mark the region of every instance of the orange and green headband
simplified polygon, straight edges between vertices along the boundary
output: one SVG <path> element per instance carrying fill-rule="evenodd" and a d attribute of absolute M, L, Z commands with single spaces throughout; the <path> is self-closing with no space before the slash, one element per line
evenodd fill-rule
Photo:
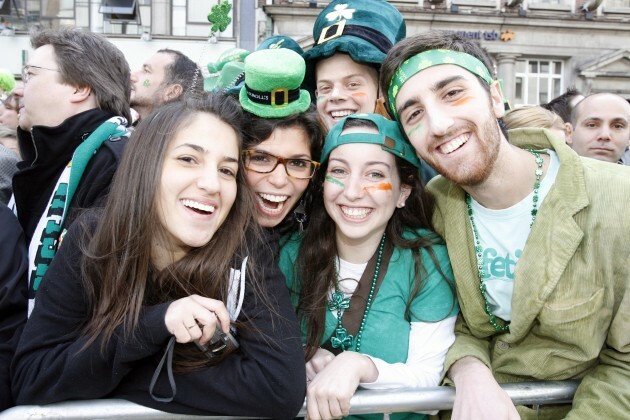
<path fill-rule="evenodd" d="M 480 60 L 469 54 L 452 50 L 442 49 L 435 49 L 422 52 L 404 61 L 395 73 L 390 83 L 388 91 L 390 108 L 395 118 L 398 119 L 395 103 L 396 97 L 404 84 L 412 77 L 421 71 L 434 66 L 448 64 L 456 65 L 465 69 L 481 78 L 489 85 L 495 82 L 487 68 Z"/>

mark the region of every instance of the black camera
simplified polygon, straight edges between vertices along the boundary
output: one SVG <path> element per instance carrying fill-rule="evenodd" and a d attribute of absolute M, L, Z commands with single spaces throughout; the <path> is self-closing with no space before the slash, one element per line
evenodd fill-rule
<path fill-rule="evenodd" d="M 204 353 L 209 360 L 216 361 L 226 356 L 231 353 L 239 347 L 239 345 L 235 338 L 229 333 L 223 333 L 221 330 L 218 324 L 213 336 L 209 342 L 205 344 L 201 344 L 198 340 L 193 340 L 198 349 Z"/>

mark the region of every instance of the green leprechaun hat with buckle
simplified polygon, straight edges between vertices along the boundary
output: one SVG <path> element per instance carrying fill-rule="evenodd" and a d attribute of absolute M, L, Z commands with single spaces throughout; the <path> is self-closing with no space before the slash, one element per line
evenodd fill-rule
<path fill-rule="evenodd" d="M 278 49 L 268 49 L 254 52 L 245 59 L 245 83 L 239 94 L 240 103 L 245 110 L 263 118 L 282 118 L 297 113 L 304 112 L 309 108 L 311 100 L 309 93 L 300 88 L 305 72 L 305 63 L 302 57 L 290 49 L 282 48 Z"/>
<path fill-rule="evenodd" d="M 384 60 L 387 53 L 395 43 L 406 37 L 406 27 L 404 19 L 398 10 L 385 0 L 336 0 L 327 5 L 316 19 L 313 30 L 314 46 L 303 55 L 309 67 L 322 58 L 327 58 L 338 52 L 349 54 L 353 60 L 359 63 L 372 63 L 380 65 Z"/>

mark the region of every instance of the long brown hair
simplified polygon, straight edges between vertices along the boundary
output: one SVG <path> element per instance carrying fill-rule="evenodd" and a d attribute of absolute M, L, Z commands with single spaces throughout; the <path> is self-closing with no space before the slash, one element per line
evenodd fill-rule
<path fill-rule="evenodd" d="M 314 180 L 314 198 L 310 224 L 301 243 L 297 260 L 296 269 L 300 291 L 297 312 L 300 322 L 307 324 L 307 334 L 305 356 L 307 361 L 314 355 L 321 342 L 325 328 L 326 308 L 329 290 L 333 289 L 338 276 L 335 260 L 338 254 L 335 237 L 336 228 L 334 222 L 325 210 L 323 196 L 323 184 L 329 162 L 325 162 Z M 411 187 L 411 192 L 403 208 L 396 208 L 386 227 L 387 236 L 396 248 L 410 249 L 413 255 L 415 270 L 412 291 L 406 306 L 406 317 L 410 319 L 410 307 L 413 300 L 421 290 L 426 280 L 426 271 L 420 257 L 420 250 L 425 248 L 444 279 L 450 286 L 454 293 L 454 286 L 441 270 L 431 246 L 443 243 L 441 238 L 436 234 L 423 236 L 417 235 L 409 239 L 407 235 L 415 233 L 417 229 L 432 229 L 431 221 L 434 200 L 430 193 L 426 191 L 419 176 L 418 169 L 404 160 L 395 156 L 396 166 L 401 183 Z M 407 236 L 403 238 L 403 231 Z"/>
<path fill-rule="evenodd" d="M 82 276 L 89 301 L 90 314 L 84 332 L 88 337 L 87 345 L 102 337 L 101 346 L 102 351 L 121 325 L 126 336 L 133 334 L 138 324 L 142 306 L 167 302 L 195 294 L 226 301 L 230 269 L 236 262 L 250 254 L 249 249 L 260 244 L 260 232 L 253 216 L 253 198 L 245 180 L 244 171 L 240 163 L 237 175 L 238 194 L 228 216 L 207 245 L 191 250 L 180 260 L 159 271 L 151 263 L 152 245 L 165 231 L 158 216 L 156 196 L 161 178 L 162 165 L 167 147 L 177 131 L 199 113 L 210 113 L 231 127 L 237 135 L 240 150 L 242 118 L 240 107 L 232 98 L 211 95 L 198 98 L 190 98 L 165 105 L 140 124 L 130 139 L 122 161 L 117 170 L 105 208 L 93 234 L 83 242 Z M 175 368 L 192 368 L 204 365 L 207 359 L 199 352 L 190 352 L 190 346 L 178 345 L 175 350 Z M 256 281 L 257 276 L 253 273 L 249 280 Z M 254 264 L 248 263 L 249 270 Z"/>

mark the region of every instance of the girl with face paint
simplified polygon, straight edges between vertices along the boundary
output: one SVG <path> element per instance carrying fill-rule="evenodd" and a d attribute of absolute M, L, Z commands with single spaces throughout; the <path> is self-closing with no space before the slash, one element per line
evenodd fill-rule
<path fill-rule="evenodd" d="M 396 123 L 374 114 L 355 114 L 339 122 L 327 136 L 322 153 L 322 166 L 313 182 L 314 194 L 310 225 L 305 235 L 293 235 L 281 251 L 280 260 L 301 325 L 307 364 L 307 408 L 309 418 L 337 418 L 348 415 L 350 398 L 358 387 L 381 389 L 404 387 L 438 386 L 447 350 L 454 340 L 454 323 L 459 310 L 454 291 L 451 268 L 445 246 L 431 228 L 432 201 L 419 178 L 419 162 L 410 144 L 405 140 Z M 417 413 L 391 414 L 395 418 L 418 417 Z"/>

